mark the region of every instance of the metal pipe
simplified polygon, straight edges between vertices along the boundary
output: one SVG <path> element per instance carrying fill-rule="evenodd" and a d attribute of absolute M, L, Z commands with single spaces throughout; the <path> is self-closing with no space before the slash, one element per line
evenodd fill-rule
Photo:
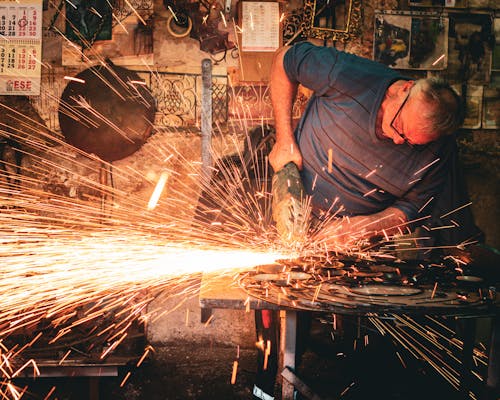
<path fill-rule="evenodd" d="M 202 59 L 202 91 L 201 95 L 202 99 L 201 116 L 201 149 L 202 171 L 202 176 L 209 181 L 210 173 L 212 164 L 211 147 L 212 121 L 212 61 L 209 59 Z"/>

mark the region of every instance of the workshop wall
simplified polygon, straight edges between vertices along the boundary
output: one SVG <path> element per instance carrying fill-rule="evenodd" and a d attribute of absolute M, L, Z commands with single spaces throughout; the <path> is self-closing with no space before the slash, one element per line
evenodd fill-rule
<path fill-rule="evenodd" d="M 269 93 L 265 76 L 269 66 L 269 57 L 244 58 L 237 48 L 241 37 L 235 24 L 240 22 L 239 1 L 207 1 L 213 6 L 209 11 L 196 1 L 150 1 L 132 2 L 137 12 L 131 10 L 126 2 L 119 1 L 107 23 L 108 29 L 97 24 L 87 38 L 88 46 L 73 37 L 68 40 L 69 30 L 65 19 L 68 7 L 57 1 L 44 2 L 41 89 L 39 96 L 0 96 L 0 102 L 4 107 L 0 115 L 3 137 L 17 131 L 19 127 L 8 108 L 19 111 L 38 123 L 34 136 L 50 133 L 63 140 L 58 118 L 59 100 L 69 80 L 64 77 L 74 77 L 89 66 L 111 60 L 114 64 L 136 71 L 151 91 L 157 104 L 153 133 L 142 147 L 130 156 L 113 162 L 114 168 L 135 170 L 141 178 L 136 180 L 130 175 L 117 175 L 113 186 L 125 197 L 132 195 L 146 204 L 162 171 L 167 164 L 166 149 L 176 149 L 178 156 L 168 162 L 168 168 L 178 172 L 179 178 L 168 183 L 176 191 L 191 196 L 194 190 L 191 179 L 184 179 L 187 164 L 201 161 L 200 115 L 201 62 L 208 58 L 212 60 L 214 80 L 214 147 L 217 154 L 233 154 L 243 147 L 244 133 L 261 122 L 272 122 Z M 434 17 L 445 18 L 448 13 L 458 12 L 458 19 L 474 29 L 482 19 L 470 15 L 479 13 L 492 21 L 490 37 L 481 37 L 480 46 L 489 56 L 481 54 L 467 68 L 488 70 L 485 79 L 474 76 L 474 88 L 462 85 L 463 81 L 456 82 L 461 90 L 468 87 L 469 125 L 460 135 L 461 149 L 477 222 L 485 232 L 488 244 L 500 248 L 498 223 L 499 195 L 499 111 L 500 71 L 491 70 L 491 65 L 498 67 L 499 51 L 491 39 L 496 31 L 498 42 L 498 3 L 470 0 L 467 8 L 458 7 L 466 0 L 457 0 L 455 8 L 432 7 L 433 1 L 363 0 L 360 10 L 359 35 L 346 41 L 316 38 L 309 39 L 319 44 L 324 43 L 370 58 L 374 57 L 374 28 L 377 15 L 386 22 L 399 23 L 393 16 L 381 17 L 376 10 L 391 10 L 434 13 Z M 209 325 L 201 322 L 196 298 L 192 298 L 148 327 L 149 338 L 155 343 L 181 339 L 221 341 L 227 343 L 251 346 L 254 340 L 253 314 L 218 310 Z M 55 170 L 42 181 L 35 183 L 44 191 L 52 191 L 77 199 L 95 196 L 97 208 L 99 193 L 89 193 L 83 179 L 98 180 L 99 160 L 88 158 L 60 143 L 52 144 L 66 154 L 73 153 L 74 161 L 60 170 Z M 301 15 L 303 0 L 280 1 L 281 11 L 290 19 L 281 28 L 287 42 L 303 38 Z M 446 75 L 449 68 L 437 69 L 428 65 L 429 69 L 423 67 L 404 69 L 415 78 L 427 76 L 428 72 Z M 448 43 L 448 62 L 451 69 L 462 61 L 451 58 L 477 55 L 457 52 L 453 41 Z M 187 28 L 173 23 L 174 13 L 179 17 L 185 12 L 193 19 L 192 33 L 186 33 Z M 174 308 L 176 299 L 159 300 L 152 307 Z M 38 161 L 31 154 L 25 154 L 22 163 L 28 170 Z M 301 93 L 295 109 L 296 118 L 307 99 L 307 93 Z M 7 150 L 2 157 L 12 164 L 14 155 Z M 192 214 L 198 198 L 194 197 L 191 210 L 184 210 L 186 217 Z M 257 73 L 250 79 L 244 75 L 253 68 Z M 39 150 L 35 156 L 43 156 L 43 150 Z M 186 323 L 186 312 L 192 316 Z M 226 329 L 230 320 L 233 329 Z M 78 23 L 78 15 L 71 20 Z M 10 144 L 17 141 L 10 136 Z M 394 59 L 395 66 L 401 61 Z"/>

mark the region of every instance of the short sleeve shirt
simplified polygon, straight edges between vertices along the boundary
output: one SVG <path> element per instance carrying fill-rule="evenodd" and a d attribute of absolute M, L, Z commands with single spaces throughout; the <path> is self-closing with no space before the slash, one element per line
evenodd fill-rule
<path fill-rule="evenodd" d="M 284 68 L 290 80 L 301 84 L 314 92 L 298 125 L 295 134 L 304 162 L 302 176 L 306 192 L 312 196 L 313 211 L 333 211 L 339 215 L 364 215 L 376 213 L 390 206 L 401 209 L 410 221 L 429 212 L 427 207 L 445 182 L 448 159 L 453 148 L 453 138 L 447 137 L 424 146 L 396 145 L 391 139 L 377 137 L 376 130 L 377 113 L 388 87 L 397 80 L 408 79 L 382 64 L 328 47 L 319 47 L 307 42 L 293 45 L 286 53 L 284 59 Z"/>

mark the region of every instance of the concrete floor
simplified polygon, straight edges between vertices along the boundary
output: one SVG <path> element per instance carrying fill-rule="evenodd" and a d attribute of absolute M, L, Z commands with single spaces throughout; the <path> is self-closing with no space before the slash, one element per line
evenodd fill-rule
<path fill-rule="evenodd" d="M 329 330 L 326 325 L 313 324 L 312 334 L 313 338 L 296 373 L 323 399 L 345 399 L 350 400 L 380 399 L 419 400 L 424 398 L 430 400 L 451 400 L 460 398 L 459 394 L 422 362 L 415 359 L 405 358 L 405 369 L 397 358 L 392 347 L 378 336 L 371 336 L 368 346 L 359 346 L 354 351 L 351 340 L 332 342 Z M 176 400 L 187 399 L 210 400 L 214 399 L 231 400 L 250 399 L 255 375 L 256 359 L 256 350 L 252 348 L 240 348 L 239 369 L 236 384 L 230 385 L 232 367 L 236 348 L 214 344 L 177 341 L 156 347 L 154 356 L 133 372 L 124 387 L 119 386 L 128 369 L 120 369 L 120 376 L 113 378 L 101 378 L 99 382 L 99 400 Z M 45 379 L 29 382 L 31 393 L 22 399 L 43 399 L 53 385 L 57 387 L 50 399 L 69 400 L 86 400 L 90 398 L 89 378 L 66 378 L 62 379 Z M 280 400 L 279 385 L 276 386 L 276 399 Z"/>

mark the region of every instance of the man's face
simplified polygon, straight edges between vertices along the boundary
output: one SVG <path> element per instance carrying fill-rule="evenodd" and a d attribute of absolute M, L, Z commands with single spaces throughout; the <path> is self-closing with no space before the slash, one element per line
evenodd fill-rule
<path fill-rule="evenodd" d="M 436 140 L 439 136 L 430 132 L 425 128 L 427 123 L 424 117 L 427 113 L 429 105 L 424 99 L 419 87 L 412 81 L 408 81 L 397 90 L 396 95 L 391 100 L 384 114 L 382 124 L 382 128 L 384 135 L 392 140 L 395 144 L 424 145 Z"/>

